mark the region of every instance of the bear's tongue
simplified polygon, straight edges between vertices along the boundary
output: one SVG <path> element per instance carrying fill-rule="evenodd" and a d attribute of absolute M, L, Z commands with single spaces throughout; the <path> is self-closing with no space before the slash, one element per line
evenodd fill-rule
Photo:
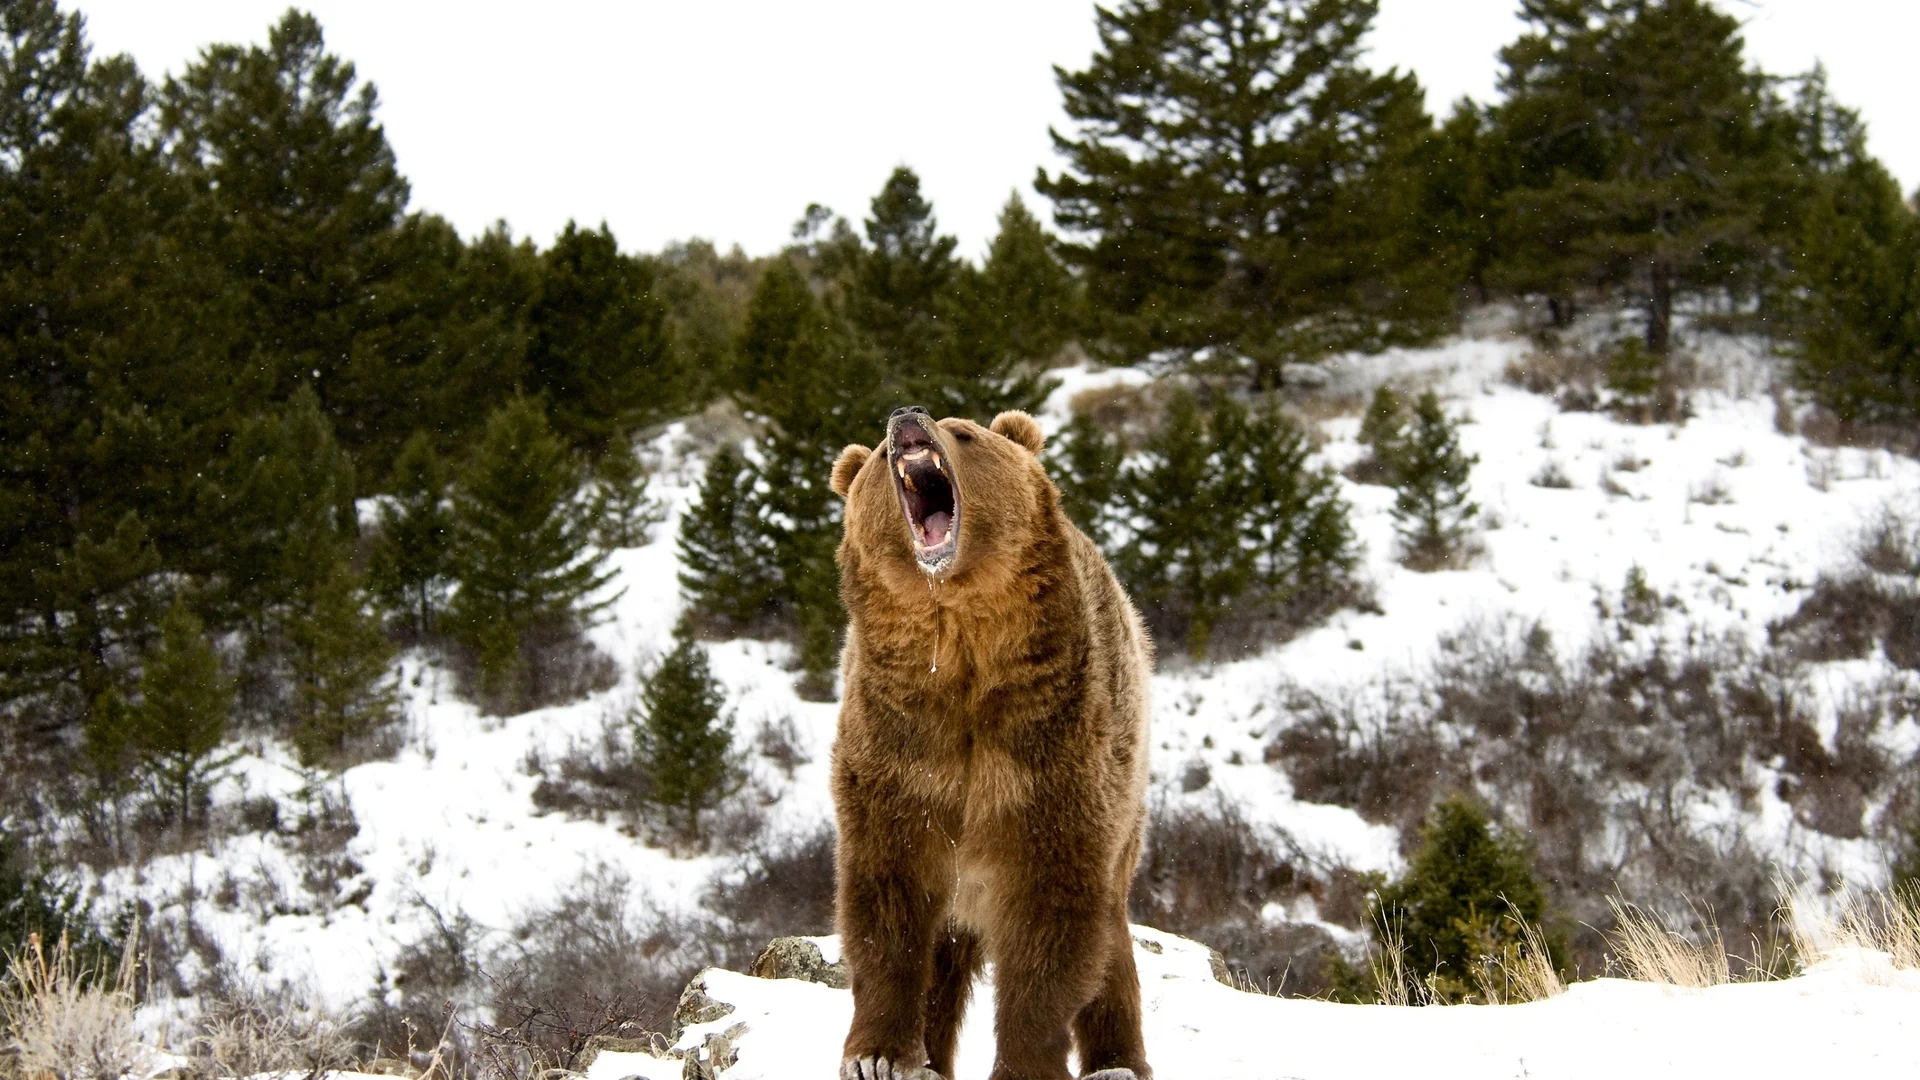
<path fill-rule="evenodd" d="M 926 547 L 936 547 L 945 542 L 951 525 L 951 515 L 945 511 L 937 511 L 928 515 L 923 522 L 923 529 Z"/>

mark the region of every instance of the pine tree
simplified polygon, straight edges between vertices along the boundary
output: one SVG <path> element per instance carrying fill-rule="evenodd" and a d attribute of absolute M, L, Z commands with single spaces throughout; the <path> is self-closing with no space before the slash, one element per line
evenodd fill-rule
<path fill-rule="evenodd" d="M 1504 103 L 1497 111 L 1501 139 L 1514 155 L 1514 188 L 1501 200 L 1501 279 L 1509 286 L 1561 297 L 1581 288 L 1624 286 L 1646 306 L 1646 347 L 1661 355 L 1669 350 L 1674 300 L 1685 292 L 1749 282 L 1770 252 L 1768 237 L 1784 219 L 1779 205 L 1794 185 L 1789 148 L 1771 122 L 1764 77 L 1744 66 L 1738 20 L 1701 0 L 1522 0 L 1521 14 L 1531 31 L 1502 50 Z"/>
<path fill-rule="evenodd" d="M 373 85 L 358 80 L 354 66 L 326 51 L 323 31 L 313 16 L 291 9 L 270 30 L 267 46 L 211 45 L 177 78 L 169 78 L 160 96 L 162 136 L 178 169 L 195 184 L 201 241 L 220 258 L 230 279 L 242 289 L 244 320 L 237 328 L 246 361 L 268 371 L 278 397 L 300 384 L 312 384 L 330 415 L 343 417 L 332 396 L 336 379 L 353 353 L 356 334 L 372 326 L 373 285 L 392 275 L 392 242 L 410 193 L 375 115 L 379 99 Z"/>
<path fill-rule="evenodd" d="M 162 620 L 160 646 L 148 656 L 140 681 L 140 699 L 133 739 L 158 801 L 184 830 L 212 780 L 228 760 L 215 757 L 225 737 L 232 700 L 232 688 L 219 672 L 219 661 L 199 619 L 177 601 Z"/>
<path fill-rule="evenodd" d="M 678 539 L 682 587 L 698 620 L 728 634 L 746 633 L 765 627 L 779 591 L 776 563 L 768 532 L 757 514 L 756 471 L 733 445 L 723 445 L 708 461 L 697 502 L 683 516 Z"/>
<path fill-rule="evenodd" d="M 1526 938 L 1520 920 L 1537 931 L 1546 923 L 1546 897 L 1531 869 L 1529 855 L 1518 841 L 1495 833 L 1484 811 L 1457 795 L 1440 803 L 1420 832 L 1420 844 L 1403 876 L 1377 893 L 1373 912 L 1376 941 L 1380 947 L 1393 948 L 1396 935 L 1403 949 L 1409 999 L 1446 1004 L 1473 1001 L 1486 1003 L 1485 980 L 1498 975 L 1484 957 L 1509 964 L 1536 943 Z M 1562 967 L 1557 942 L 1547 940 L 1553 966 Z"/>
<path fill-rule="evenodd" d="M 633 715 L 636 757 L 650 780 L 646 799 L 679 818 L 679 834 L 686 844 L 700 843 L 700 816 L 739 790 L 746 778 L 740 757 L 733 747 L 733 716 L 727 709 L 724 691 L 711 674 L 706 653 L 684 628 L 676 634 L 675 645 L 647 679 Z"/>
<path fill-rule="evenodd" d="M 522 397 L 497 408 L 489 418 L 485 435 L 454 489 L 455 570 L 459 587 L 450 604 L 449 621 L 452 636 L 473 653 L 480 675 L 480 693 L 487 706 L 509 712 L 541 699 L 540 668 L 527 653 L 535 631 L 569 637 L 612 600 L 590 598 L 612 578 L 589 548 L 592 526 L 590 508 L 577 498 L 579 473 L 566 447 L 553 432 L 539 401 Z"/>
<path fill-rule="evenodd" d="M 332 760 L 354 740 L 362 739 L 394 719 L 395 693 L 388 676 L 392 650 L 376 622 L 365 609 L 363 592 L 350 566 L 336 562 L 330 573 L 303 597 L 303 607 L 288 626 L 287 673 L 292 685 L 292 743 L 302 765 L 311 768 Z"/>
<path fill-rule="evenodd" d="M 871 203 L 872 216 L 864 222 L 868 246 L 857 250 L 847 279 L 847 313 L 852 323 L 871 341 L 891 371 L 911 385 L 936 371 L 951 345 L 946 315 L 960 263 L 953 255 L 957 242 L 953 237 L 939 235 L 930 203 L 921 195 L 919 177 L 905 166 L 896 168 Z"/>
<path fill-rule="evenodd" d="M 948 407 L 952 414 L 986 420 L 1006 409 L 1038 410 L 1051 386 L 1040 372 L 1068 341 L 1074 340 L 1084 321 L 1078 284 L 1058 257 L 1052 240 L 1015 193 L 1003 209 L 986 260 L 977 271 L 962 263 L 954 294 L 956 339 L 947 351 Z"/>
<path fill-rule="evenodd" d="M 1243 440 L 1244 410 L 1229 402 L 1218 406 L 1210 420 L 1203 415 L 1192 392 L 1182 388 L 1171 397 L 1160 425 L 1126 469 L 1123 488 L 1132 539 L 1117 553 L 1117 569 L 1134 597 L 1179 637 L 1195 660 L 1205 657 L 1213 627 L 1250 583 L 1255 572 L 1254 554 L 1241 543 L 1241 520 L 1249 493 L 1244 472 L 1222 469 L 1218 447 Z"/>
<path fill-rule="evenodd" d="M 1469 475 L 1479 457 L 1461 451 L 1456 425 L 1446 415 L 1436 395 L 1428 389 L 1415 401 L 1408 430 L 1393 461 L 1397 497 L 1392 513 L 1403 547 L 1406 565 L 1417 570 L 1440 569 L 1460 554 L 1479 507 L 1469 499 Z"/>
<path fill-rule="evenodd" d="M 1896 180 L 1866 151 L 1864 127 L 1857 114 L 1834 103 L 1827 92 L 1824 72 L 1817 69 L 1806 77 L 1791 111 L 1799 158 L 1809 187 L 1797 227 L 1799 239 L 1782 304 L 1793 332 L 1794 379 L 1811 397 L 1848 424 L 1905 424 L 1920 416 L 1920 215 L 1902 198 Z"/>
<path fill-rule="evenodd" d="M 1047 445 L 1048 471 L 1061 493 L 1063 506 L 1070 520 L 1098 544 L 1103 540 L 1106 518 L 1115 510 L 1125 453 L 1124 441 L 1105 432 L 1089 414 L 1076 412 L 1057 438 Z"/>
<path fill-rule="evenodd" d="M 879 357 L 817 301 L 804 276 L 784 258 L 765 269 L 750 305 L 740 352 L 744 389 L 738 396 L 744 408 L 766 426 L 755 490 L 761 493 L 753 539 L 742 538 L 749 551 L 762 547 L 771 554 L 777 607 L 795 639 L 803 672 L 800 689 L 815 699 L 829 698 L 846 616 L 840 602 L 834 553 L 840 538 L 841 502 L 828 486 L 832 461 L 845 444 L 869 441 L 898 400 Z"/>
<path fill-rule="evenodd" d="M 401 451 L 387 484 L 388 499 L 381 507 L 369 557 L 368 580 L 373 593 L 390 610 L 403 615 L 410 636 L 425 637 L 435 632 L 438 610 L 444 605 L 452 571 L 452 513 L 449 500 L 447 467 L 434 448 L 432 440 L 424 431 L 416 431 Z"/>
<path fill-rule="evenodd" d="M 1332 598 L 1347 581 L 1359 558 L 1347 504 L 1339 495 L 1338 483 L 1330 469 L 1309 466 L 1313 448 L 1305 432 L 1270 400 L 1253 414 L 1243 449 L 1224 448 L 1229 455 L 1245 454 L 1248 487 L 1245 537 L 1258 556 L 1257 573 L 1266 603 L 1284 606 Z"/>
<path fill-rule="evenodd" d="M 1279 363 L 1306 352 L 1422 338 L 1452 315 L 1448 282 L 1423 237 L 1417 153 L 1431 130 L 1418 84 L 1409 74 L 1370 72 L 1360 61 L 1362 43 L 1377 10 L 1375 0 L 1264 0 L 1208 5 L 1180 0 L 1130 0 L 1096 14 L 1101 45 L 1086 71 L 1056 73 L 1077 137 L 1053 136 L 1069 170 L 1036 180 L 1037 189 L 1054 201 L 1057 225 L 1084 241 L 1068 248 L 1096 302 L 1123 321 L 1120 329 L 1157 345 L 1185 350 L 1232 348 L 1253 357 L 1256 381 L 1277 385 Z"/>
<path fill-rule="evenodd" d="M 571 222 L 542 257 L 539 288 L 527 313 L 533 337 L 526 358 L 526 389 L 548 399 L 556 432 L 573 447 L 600 454 L 620 435 L 673 415 L 686 399 L 687 379 L 672 344 L 666 305 L 653 294 L 655 270 L 650 262 L 622 254 L 605 224 L 597 231 L 580 230 Z"/>
<path fill-rule="evenodd" d="M 1363 418 L 1356 441 L 1368 452 L 1348 469 L 1349 477 L 1359 482 L 1392 486 L 1396 484 L 1396 458 L 1406 434 L 1409 410 L 1403 396 L 1384 383 L 1375 389 Z"/>
<path fill-rule="evenodd" d="M 650 543 L 652 527 L 664 520 L 665 511 L 661 504 L 646 495 L 650 474 L 628 438 L 617 438 L 592 466 L 593 496 L 591 513 L 594 521 L 594 542 L 603 549 L 630 548 Z"/>

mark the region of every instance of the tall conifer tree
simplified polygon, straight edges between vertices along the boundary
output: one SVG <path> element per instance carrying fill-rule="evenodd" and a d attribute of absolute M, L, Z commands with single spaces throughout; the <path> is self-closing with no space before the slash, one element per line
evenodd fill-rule
<path fill-rule="evenodd" d="M 1276 382 L 1279 363 L 1305 352 L 1418 338 L 1451 314 L 1451 299 L 1417 227 L 1421 190 L 1411 165 L 1430 128 L 1418 84 L 1409 74 L 1371 72 L 1360 61 L 1362 42 L 1377 10 L 1375 0 L 1264 0 L 1212 4 L 1194 0 L 1130 0 L 1096 12 L 1101 43 L 1087 70 L 1056 74 L 1077 132 L 1053 137 L 1069 168 L 1057 176 L 1040 175 L 1035 187 L 1054 201 L 1056 222 L 1080 243 L 1068 249 L 1084 270 L 1094 299 L 1147 342 L 1189 350 L 1226 345 L 1253 356 L 1259 381 Z"/>
<path fill-rule="evenodd" d="M 1643 303 L 1647 314 L 1646 345 L 1663 356 L 1669 347 L 1674 300 L 1689 291 L 1751 282 L 1772 238 L 1780 239 L 1792 186 L 1789 147 L 1771 118 L 1763 76 L 1745 66 L 1738 21 L 1703 0 L 1521 0 L 1529 32 L 1502 50 L 1504 104 L 1496 111 L 1501 140 L 1513 156 L 1514 186 L 1502 199 L 1499 277 L 1508 285 L 1561 297 L 1581 288 L 1622 286 Z"/>
<path fill-rule="evenodd" d="M 541 258 L 540 285 L 527 313 L 532 337 L 526 360 L 526 390 L 548 399 L 556 432 L 572 446 L 602 453 L 616 436 L 673 414 L 684 402 L 686 380 L 672 346 L 666 305 L 652 293 L 655 271 L 651 263 L 621 253 L 609 229 L 581 230 L 571 222 Z"/>
<path fill-rule="evenodd" d="M 389 500 L 382 508 L 369 559 L 370 585 L 389 610 L 399 613 L 414 637 L 435 633 L 437 615 L 444 603 L 453 568 L 452 527 L 448 470 L 425 432 L 416 432 L 403 447 L 387 485 Z"/>

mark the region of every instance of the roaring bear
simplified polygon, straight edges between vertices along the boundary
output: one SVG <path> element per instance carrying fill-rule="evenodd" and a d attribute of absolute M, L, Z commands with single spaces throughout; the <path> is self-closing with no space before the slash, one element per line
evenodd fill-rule
<path fill-rule="evenodd" d="M 996 1080 L 1069 1080 L 1069 1048 L 1075 1048 L 1083 1078 L 1149 1080 L 1126 904 L 1145 826 L 1151 652 L 1138 615 L 1094 545 L 1070 523 L 1039 461 L 1042 431 L 1025 412 L 1002 413 L 987 427 L 909 407 L 893 412 L 880 447 L 848 446 L 834 464 L 831 487 L 846 500 L 844 537 L 837 554 L 850 626 L 842 662 L 844 694 L 832 757 L 832 786 L 838 821 L 837 920 L 855 1004 L 841 1072 L 842 1080 L 926 1080 L 930 1073 L 951 1077 L 958 1032 L 973 980 L 985 960 L 995 963 Z"/>

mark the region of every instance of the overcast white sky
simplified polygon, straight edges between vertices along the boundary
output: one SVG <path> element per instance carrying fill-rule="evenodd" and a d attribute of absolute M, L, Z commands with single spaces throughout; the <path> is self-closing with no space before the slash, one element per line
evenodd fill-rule
<path fill-rule="evenodd" d="M 899 163 L 917 169 L 944 230 L 960 236 L 962 252 L 977 256 L 991 237 L 998 209 L 1015 188 L 1045 217 L 1031 186 L 1036 166 L 1059 167 L 1046 133 L 1050 124 L 1066 129 L 1050 65 L 1083 67 L 1096 43 L 1089 0 L 816 0 L 440 3 L 417 0 L 305 0 L 327 32 L 329 45 L 379 87 L 382 119 L 418 207 L 441 213 L 471 236 L 499 218 L 543 245 L 570 220 L 610 224 L 625 248 L 650 250 L 693 235 L 761 254 L 779 248 L 807 204 L 818 200 L 857 221 L 888 172 Z M 1873 149 L 1910 190 L 1920 183 L 1920 124 L 1912 118 L 1913 43 L 1920 40 L 1920 3 L 1913 0 L 1718 0 L 1747 23 L 1748 56 L 1773 73 L 1799 72 L 1823 59 L 1837 97 L 1865 113 Z M 1370 62 L 1415 70 L 1436 114 L 1461 95 L 1490 99 L 1497 73 L 1496 49 L 1518 33 L 1517 0 L 1382 0 Z M 211 41 L 262 41 L 287 0 L 83 0 L 91 37 L 99 53 L 130 52 L 150 77 L 177 71 Z"/>

